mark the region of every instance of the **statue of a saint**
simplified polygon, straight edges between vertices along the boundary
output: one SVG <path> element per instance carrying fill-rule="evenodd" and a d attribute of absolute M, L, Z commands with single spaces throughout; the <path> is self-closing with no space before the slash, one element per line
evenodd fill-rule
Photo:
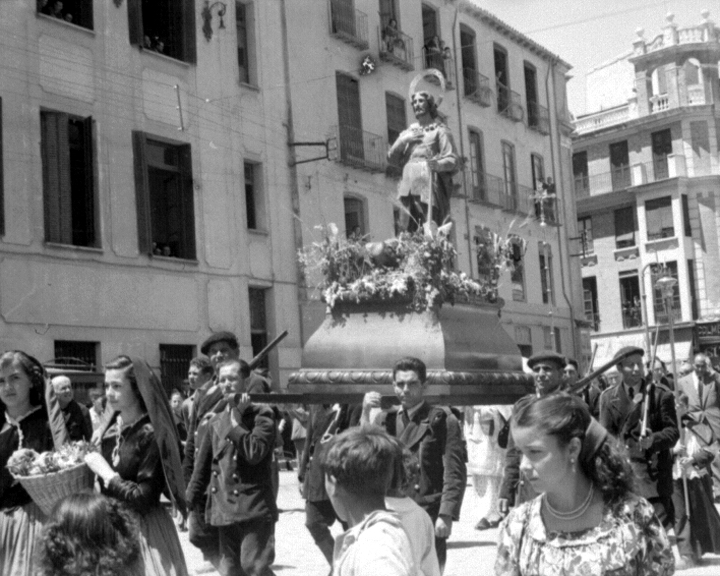
<path fill-rule="evenodd" d="M 430 206 L 432 220 L 440 226 L 450 213 L 450 199 L 452 188 L 452 176 L 459 167 L 458 157 L 451 133 L 439 115 L 434 97 L 426 91 L 417 91 L 412 94 L 411 101 L 417 121 L 401 133 L 388 151 L 388 161 L 403 168 L 402 179 L 398 188 L 398 197 L 406 210 L 401 212 L 400 228 L 412 233 L 428 221 L 428 211 Z"/>

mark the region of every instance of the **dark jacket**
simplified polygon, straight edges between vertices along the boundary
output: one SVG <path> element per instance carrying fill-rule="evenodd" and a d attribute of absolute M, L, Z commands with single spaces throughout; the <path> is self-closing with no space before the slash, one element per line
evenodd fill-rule
<path fill-rule="evenodd" d="M 410 495 L 434 520 L 440 515 L 449 516 L 458 521 L 467 478 L 466 461 L 466 451 L 459 421 L 449 408 L 433 406 L 424 401 L 398 436 L 396 432 L 399 409 L 379 414 L 376 423 L 385 427 L 389 434 L 396 436 L 418 459 L 420 466 L 420 476 Z"/>
<path fill-rule="evenodd" d="M 192 404 L 189 417 L 189 425 L 187 429 L 187 440 L 184 447 L 183 470 L 183 474 L 186 485 L 189 483 L 193 473 L 194 462 L 199 450 L 200 443 L 197 439 L 197 428 L 200 420 L 214 409 L 217 404 L 223 399 L 222 393 L 214 378 L 208 388 L 199 394 L 196 401 Z"/>
<path fill-rule="evenodd" d="M 337 434 L 359 423 L 362 405 L 340 405 L 340 411 L 324 409 L 319 406 L 312 406 L 307 437 L 307 443 L 299 465 L 298 477 L 303 486 L 303 495 L 305 499 L 311 502 L 327 501 L 329 498 L 325 489 L 325 479 L 321 464 L 324 452 L 329 444 L 328 440 Z"/>
<path fill-rule="evenodd" d="M 203 502 L 207 493 L 206 521 L 215 526 L 223 526 L 251 520 L 277 521 L 278 512 L 272 486 L 272 472 L 271 467 L 276 431 L 276 423 L 273 410 L 267 405 L 251 404 L 240 414 L 235 410 L 239 425 L 233 427 L 230 411 L 226 409 L 210 418 L 203 433 L 194 471 L 187 492 L 188 503 L 195 509 Z"/>
<path fill-rule="evenodd" d="M 499 499 L 506 499 L 510 507 L 518 505 L 534 497 L 532 487 L 521 479 L 520 466 L 522 455 L 521 451 L 516 446 L 511 432 L 508 436 L 507 449 L 505 454 L 505 458 L 503 478 L 498 496 Z M 517 406 L 523 402 L 536 397 L 535 393 L 523 397 L 514 404 L 513 413 Z M 519 498 L 515 497 L 520 494 Z"/>
<path fill-rule="evenodd" d="M 648 395 L 648 429 L 653 443 L 645 452 L 645 458 L 649 465 L 651 475 L 656 475 L 657 491 L 659 496 L 671 496 L 673 491 L 672 472 L 672 450 L 679 438 L 673 394 L 661 387 L 653 385 Z M 644 401 L 634 405 L 627 401 L 622 382 L 603 392 L 600 399 L 600 423 L 614 436 L 626 445 L 639 440 L 642 425 Z M 639 393 L 645 394 L 646 381 L 642 382 Z M 652 464 L 657 456 L 657 466 Z"/>
<path fill-rule="evenodd" d="M 84 440 L 88 441 L 92 438 L 93 432 L 92 420 L 88 409 L 72 399 L 63 411 L 63 415 L 65 419 L 66 426 L 70 440 L 75 441 Z"/>

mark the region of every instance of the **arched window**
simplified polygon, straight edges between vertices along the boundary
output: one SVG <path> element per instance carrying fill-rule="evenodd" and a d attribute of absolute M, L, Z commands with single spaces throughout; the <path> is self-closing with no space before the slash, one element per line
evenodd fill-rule
<path fill-rule="evenodd" d="M 700 69 L 700 64 L 698 60 L 694 58 L 690 58 L 684 62 L 683 68 L 685 73 L 685 81 L 687 86 L 702 84 L 702 75 Z"/>
<path fill-rule="evenodd" d="M 656 96 L 666 94 L 667 92 L 666 76 L 665 71 L 663 67 L 659 67 L 654 69 L 651 75 L 651 95 Z"/>

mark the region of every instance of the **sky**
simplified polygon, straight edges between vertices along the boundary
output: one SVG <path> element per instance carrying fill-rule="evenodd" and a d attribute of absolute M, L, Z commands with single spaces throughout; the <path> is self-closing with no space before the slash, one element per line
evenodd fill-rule
<path fill-rule="evenodd" d="M 720 26 L 720 3 L 715 0 L 480 0 L 472 0 L 477 4 L 559 56 L 574 67 L 570 73 L 573 78 L 568 84 L 568 102 L 571 112 L 576 116 L 585 112 L 585 75 L 590 69 L 631 49 L 638 28 L 644 28 L 646 40 L 652 38 L 662 31 L 667 13 L 672 12 L 675 16 L 674 22 L 681 28 L 697 25 L 702 21 L 701 10 L 710 9 L 710 19 Z"/>

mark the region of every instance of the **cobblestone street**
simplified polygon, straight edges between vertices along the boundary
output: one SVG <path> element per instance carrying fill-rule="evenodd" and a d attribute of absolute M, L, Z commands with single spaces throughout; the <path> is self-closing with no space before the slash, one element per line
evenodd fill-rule
<path fill-rule="evenodd" d="M 329 572 L 329 568 L 304 526 L 304 503 L 297 490 L 296 472 L 281 471 L 280 476 L 280 488 L 278 504 L 282 511 L 276 530 L 276 562 L 272 567 L 278 576 L 324 576 Z M 480 532 L 473 529 L 478 519 L 474 513 L 477 501 L 472 485 L 468 485 L 465 495 L 461 520 L 453 525 L 453 532 L 448 547 L 448 560 L 444 576 L 464 576 L 468 575 L 483 576 L 493 574 L 497 529 Z M 218 575 L 215 571 L 203 572 L 204 563 L 200 552 L 188 542 L 187 531 L 180 534 L 191 576 L 197 574 Z M 687 576 L 716 576 L 720 571 L 720 556 L 705 555 L 703 567 L 681 572 Z"/>

